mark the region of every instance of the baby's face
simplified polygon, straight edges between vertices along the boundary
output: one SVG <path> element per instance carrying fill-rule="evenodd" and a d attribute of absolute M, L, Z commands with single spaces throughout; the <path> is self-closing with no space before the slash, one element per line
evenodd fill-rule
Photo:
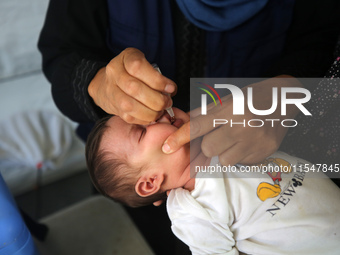
<path fill-rule="evenodd" d="M 145 165 L 147 168 L 162 169 L 166 169 L 168 172 L 168 181 L 175 182 L 178 180 L 185 179 L 183 171 L 190 163 L 190 153 L 189 144 L 174 153 L 168 155 L 163 153 L 161 148 L 164 142 L 170 134 L 174 133 L 184 122 L 180 120 L 174 125 L 172 125 L 167 117 L 163 117 L 155 124 L 147 126 L 128 124 L 119 117 L 112 117 L 107 124 L 111 127 L 103 134 L 102 145 L 102 149 L 114 152 L 117 155 L 121 155 L 133 167 L 139 168 Z M 189 119 L 188 115 L 180 110 L 176 109 L 175 113 L 178 117 L 183 116 L 185 123 Z M 180 182 L 178 187 L 182 186 Z"/>

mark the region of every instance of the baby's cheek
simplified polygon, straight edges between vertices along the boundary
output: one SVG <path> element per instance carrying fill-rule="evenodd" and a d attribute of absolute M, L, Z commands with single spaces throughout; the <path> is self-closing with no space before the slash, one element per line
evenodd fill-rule
<path fill-rule="evenodd" d="M 166 139 L 178 129 L 175 126 L 169 125 L 164 124 L 154 128 L 150 134 L 150 139 L 151 139 L 153 143 L 161 143 L 163 144 Z"/>
<path fill-rule="evenodd" d="M 172 154 L 176 156 L 176 159 L 173 160 L 176 160 L 186 162 L 190 162 L 190 145 L 188 144 L 184 144 L 186 145 L 183 145 L 180 149 L 173 153 Z"/>

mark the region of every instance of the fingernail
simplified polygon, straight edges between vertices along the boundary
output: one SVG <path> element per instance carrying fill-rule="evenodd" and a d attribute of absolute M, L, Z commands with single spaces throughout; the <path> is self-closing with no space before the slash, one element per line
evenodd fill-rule
<path fill-rule="evenodd" d="M 163 152 L 167 154 L 168 154 L 172 151 L 171 150 L 170 146 L 166 143 L 164 145 L 163 143 L 162 150 Z"/>
<path fill-rule="evenodd" d="M 167 93 L 173 93 L 175 88 L 174 89 L 174 85 L 170 84 L 168 84 L 167 86 L 166 84 L 164 91 Z"/>

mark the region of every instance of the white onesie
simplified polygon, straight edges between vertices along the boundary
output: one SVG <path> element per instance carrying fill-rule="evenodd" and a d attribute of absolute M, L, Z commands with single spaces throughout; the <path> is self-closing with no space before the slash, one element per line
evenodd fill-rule
<path fill-rule="evenodd" d="M 171 191 L 167 201 L 167 210 L 172 223 L 172 230 L 174 234 L 189 246 L 193 254 L 237 254 L 241 252 L 247 254 L 259 254 L 263 255 L 286 254 L 308 255 L 315 254 L 340 254 L 340 189 L 322 173 L 311 173 L 312 169 L 309 163 L 281 152 L 277 152 L 267 159 L 262 166 L 280 166 L 285 172 L 288 168 L 289 173 L 255 174 L 251 172 L 240 172 L 198 173 L 195 182 L 195 188 L 192 192 L 179 188 Z M 217 158 L 213 158 L 209 166 L 220 166 Z"/>

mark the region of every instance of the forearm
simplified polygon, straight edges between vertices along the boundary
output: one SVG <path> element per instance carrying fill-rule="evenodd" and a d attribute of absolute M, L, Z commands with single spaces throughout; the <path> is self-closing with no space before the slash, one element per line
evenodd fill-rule
<path fill-rule="evenodd" d="M 60 111 L 74 121 L 81 122 L 96 121 L 106 113 L 99 108 L 99 107 L 95 105 L 92 99 L 87 92 L 89 84 L 99 69 L 106 65 L 106 63 L 87 59 L 79 59 L 78 63 L 71 67 L 70 67 L 72 71 L 69 77 L 65 74 L 66 71 L 56 69 L 56 73 L 64 74 L 52 80 L 52 94 L 55 102 Z"/>
<path fill-rule="evenodd" d="M 51 0 L 45 23 L 40 36 L 38 45 L 43 57 L 43 71 L 52 86 L 52 93 L 54 101 L 60 110 L 67 116 L 73 120 L 79 122 L 95 121 L 103 113 L 92 101 L 87 92 L 87 88 L 97 71 L 108 63 L 111 58 L 111 54 L 107 48 L 105 41 L 105 34 L 107 25 L 106 18 L 106 3 L 104 0 L 90 1 Z"/>

